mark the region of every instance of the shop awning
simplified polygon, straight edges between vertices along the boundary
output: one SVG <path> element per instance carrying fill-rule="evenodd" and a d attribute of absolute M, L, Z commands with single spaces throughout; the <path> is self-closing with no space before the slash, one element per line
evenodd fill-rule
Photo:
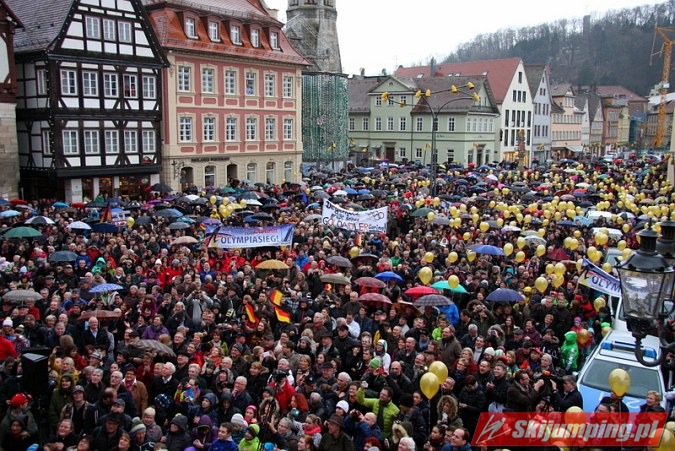
<path fill-rule="evenodd" d="M 566 149 L 572 152 L 577 153 L 582 153 L 583 151 L 583 146 L 566 146 Z"/>

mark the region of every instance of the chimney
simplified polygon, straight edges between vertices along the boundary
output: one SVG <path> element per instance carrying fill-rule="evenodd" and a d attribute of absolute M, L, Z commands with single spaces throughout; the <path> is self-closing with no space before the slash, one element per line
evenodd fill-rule
<path fill-rule="evenodd" d="M 361 77 L 365 77 L 365 68 L 361 67 L 359 71 L 360 71 L 360 75 Z"/>
<path fill-rule="evenodd" d="M 436 62 L 435 57 L 432 57 L 430 61 L 430 77 L 434 77 L 436 72 Z"/>

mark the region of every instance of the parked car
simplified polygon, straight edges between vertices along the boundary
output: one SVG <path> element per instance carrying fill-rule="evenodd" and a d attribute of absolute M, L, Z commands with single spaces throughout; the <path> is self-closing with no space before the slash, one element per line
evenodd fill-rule
<path fill-rule="evenodd" d="M 638 412 L 640 406 L 644 404 L 647 391 L 655 390 L 663 396 L 666 391 L 664 378 L 659 366 L 653 367 L 646 367 L 637 362 L 634 354 L 635 340 L 630 332 L 621 330 L 612 330 L 602 341 L 589 357 L 578 375 L 578 389 L 584 398 L 584 411 L 593 411 L 603 397 L 611 395 L 608 379 L 609 373 L 616 368 L 621 368 L 627 371 L 631 378 L 631 387 L 622 400 L 631 412 Z M 645 359 L 655 361 L 659 354 L 659 339 L 653 336 L 649 336 L 642 340 L 642 347 Z M 665 409 L 666 405 L 665 398 L 661 404 Z"/>

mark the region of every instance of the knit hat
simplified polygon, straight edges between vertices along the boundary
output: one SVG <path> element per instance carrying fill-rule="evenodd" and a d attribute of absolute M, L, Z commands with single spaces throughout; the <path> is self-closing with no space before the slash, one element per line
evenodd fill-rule
<path fill-rule="evenodd" d="M 249 432 L 254 438 L 258 436 L 260 428 L 259 425 L 255 424 L 252 424 L 246 428 L 246 432 Z"/>
<path fill-rule="evenodd" d="M 339 427 L 343 427 L 343 418 L 335 414 L 334 414 L 332 415 L 331 415 L 328 421 L 338 425 Z"/>
<path fill-rule="evenodd" d="M 337 403 L 336 408 L 340 408 L 346 413 L 350 412 L 349 411 L 349 405 L 346 401 L 342 400 Z"/>
<path fill-rule="evenodd" d="M 495 350 L 491 347 L 489 347 L 484 350 L 483 354 L 488 355 L 495 356 Z"/>
<path fill-rule="evenodd" d="M 18 407 L 25 403 L 30 401 L 30 400 L 25 394 L 21 393 L 17 393 L 11 398 L 10 403 L 11 407 Z"/>
<path fill-rule="evenodd" d="M 2 325 L 5 326 L 13 327 L 13 320 L 11 318 L 7 318 L 3 321 Z"/>
<path fill-rule="evenodd" d="M 375 357 L 369 363 L 370 368 L 375 369 L 379 369 L 381 365 L 382 362 L 381 361 L 379 358 Z"/>
<path fill-rule="evenodd" d="M 243 415 L 239 413 L 237 413 L 233 415 L 231 419 L 231 423 L 238 425 L 244 428 L 248 427 L 248 423 L 244 420 Z"/>
<path fill-rule="evenodd" d="M 135 417 L 132 421 L 131 429 L 130 430 L 130 434 L 133 435 L 137 432 L 142 431 L 146 431 L 146 427 L 145 425 L 139 417 Z"/>

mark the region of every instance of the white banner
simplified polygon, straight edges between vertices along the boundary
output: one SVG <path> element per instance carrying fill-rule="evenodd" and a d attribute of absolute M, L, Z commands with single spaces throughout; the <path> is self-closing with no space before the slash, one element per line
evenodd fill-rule
<path fill-rule="evenodd" d="M 260 227 L 220 227 L 211 229 L 207 227 L 205 241 L 208 247 L 215 247 L 224 249 L 241 248 L 269 247 L 291 246 L 294 232 L 294 225 L 280 225 L 282 226 Z"/>
<path fill-rule="evenodd" d="M 376 209 L 364 211 L 352 211 L 344 209 L 333 203 L 324 199 L 322 214 L 322 223 L 327 226 L 339 228 L 362 233 L 387 233 L 388 207 L 384 207 Z"/>
<path fill-rule="evenodd" d="M 610 296 L 621 297 L 621 285 L 620 280 L 614 277 L 584 258 L 583 265 L 586 269 L 582 273 L 579 279 L 579 283 L 597 291 L 604 293 Z"/>

